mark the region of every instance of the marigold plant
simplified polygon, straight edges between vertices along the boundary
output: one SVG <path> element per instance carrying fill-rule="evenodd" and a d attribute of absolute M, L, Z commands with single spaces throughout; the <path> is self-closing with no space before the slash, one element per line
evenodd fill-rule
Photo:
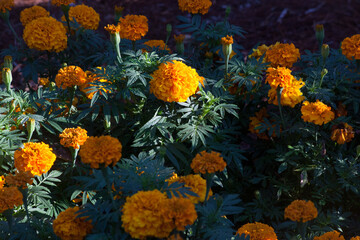
<path fill-rule="evenodd" d="M 85 72 L 79 67 L 77 66 L 67 66 L 62 68 L 61 68 L 55 78 L 56 85 L 60 88 L 65 89 L 69 87 L 73 87 L 76 85 L 80 86 L 86 83 L 87 81 Z"/>
<path fill-rule="evenodd" d="M 79 127 L 75 128 L 68 128 L 64 129 L 62 133 L 59 135 L 60 139 L 60 144 L 64 146 L 65 147 L 71 147 L 75 149 L 79 149 L 81 145 L 83 145 L 87 139 L 88 137 L 87 132 L 86 130 L 81 128 L 82 127 Z"/>
<path fill-rule="evenodd" d="M 258 138 L 266 140 L 270 139 L 266 132 L 260 132 L 260 129 L 258 129 L 261 125 L 261 124 L 265 122 L 264 118 L 270 117 L 269 116 L 265 107 L 264 107 L 259 110 L 259 111 L 255 113 L 255 116 L 249 118 L 250 121 L 249 126 L 249 131 L 256 134 Z M 274 130 L 271 137 L 276 137 L 275 131 Z"/>
<path fill-rule="evenodd" d="M 333 120 L 335 116 L 334 112 L 332 111 L 330 106 L 328 106 L 320 101 L 318 100 L 315 102 L 311 103 L 307 101 L 303 102 L 303 104 L 301 108 L 302 117 L 301 118 L 306 122 L 311 122 L 317 125 L 320 125 L 325 124 Z"/>
<path fill-rule="evenodd" d="M 171 51 L 169 47 L 167 46 L 163 40 L 150 40 L 145 42 L 144 41 L 144 45 L 149 46 L 151 48 L 159 48 L 161 50 L 165 50 L 169 52 Z"/>
<path fill-rule="evenodd" d="M 70 7 L 69 14 L 69 21 L 73 21 L 74 18 L 78 24 L 79 23 L 83 28 L 93 30 L 97 30 L 99 25 L 100 19 L 100 15 L 91 7 L 82 4 L 72 7 Z M 63 15 L 62 20 L 65 21 L 65 17 Z"/>
<path fill-rule="evenodd" d="M 23 196 L 21 192 L 19 191 L 17 187 L 4 187 L 0 189 L 0 213 L 1 213 L 7 210 L 12 209 L 16 206 L 19 206 L 23 204 Z"/>
<path fill-rule="evenodd" d="M 212 2 L 209 0 L 178 0 L 178 5 L 180 10 L 182 11 L 186 11 L 192 14 L 197 14 L 199 13 L 203 15 L 207 13 L 208 13 L 209 9 L 212 5 Z"/>
<path fill-rule="evenodd" d="M 334 230 L 334 231 L 325 233 L 322 235 L 317 237 L 316 235 L 313 240 L 345 240 L 345 238 L 344 237 L 340 235 L 340 232 Z"/>
<path fill-rule="evenodd" d="M 197 212 L 196 212 L 194 203 L 188 198 L 180 198 L 174 197 L 172 198 L 167 200 L 167 204 L 169 209 L 169 213 L 168 214 L 172 220 L 175 226 L 176 230 L 180 231 L 184 231 L 186 226 L 191 225 L 194 223 L 197 218 Z"/>
<path fill-rule="evenodd" d="M 94 95 L 98 90 L 103 90 L 98 92 L 100 93 L 98 94 L 102 95 L 102 91 L 106 93 L 111 93 L 111 90 L 97 84 L 110 84 L 111 82 L 107 79 L 101 77 L 97 74 L 91 71 L 86 71 L 86 83 L 80 86 L 80 90 L 88 97 L 86 98 L 92 99 Z"/>
<path fill-rule="evenodd" d="M 23 26 L 25 26 L 32 21 L 41 17 L 49 17 L 50 15 L 50 13 L 44 8 L 40 6 L 32 6 L 32 7 L 24 9 L 20 14 L 20 20 Z"/>
<path fill-rule="evenodd" d="M 222 171 L 224 170 L 226 166 L 226 162 L 224 160 L 220 155 L 220 153 L 212 151 L 209 153 L 204 150 L 196 155 L 194 159 L 192 160 L 191 167 L 195 173 L 203 173 L 201 174 L 210 173 L 214 173 L 218 171 Z"/>
<path fill-rule="evenodd" d="M 91 221 L 86 221 L 86 217 L 77 217 L 80 213 L 76 213 L 81 209 L 77 206 L 72 208 L 67 208 L 65 211 L 61 212 L 53 222 L 53 229 L 55 234 L 62 240 L 82 240 L 91 232 L 93 227 Z"/>
<path fill-rule="evenodd" d="M 252 49 L 253 53 L 248 56 L 248 58 L 254 58 L 258 60 L 264 55 L 269 48 L 270 47 L 264 44 L 263 44 L 259 46 L 255 49 Z"/>
<path fill-rule="evenodd" d="M 293 221 L 302 222 L 306 222 L 312 220 L 316 218 L 318 214 L 318 212 L 313 202 L 312 201 L 298 200 L 294 200 L 290 205 L 286 207 L 284 213 L 284 217 L 285 219 L 289 219 Z"/>
<path fill-rule="evenodd" d="M 10 11 L 14 5 L 14 0 L 0 0 L 0 11 L 3 13 L 5 13 L 7 10 Z"/>
<path fill-rule="evenodd" d="M 176 182 L 184 183 L 184 187 L 189 187 L 191 191 L 197 194 L 199 196 L 192 196 L 188 195 L 187 197 L 195 204 L 199 203 L 200 202 L 204 202 L 206 193 L 206 180 L 201 177 L 200 175 L 194 174 L 188 174 L 190 175 L 175 177 L 177 176 L 174 176 L 166 181 L 170 184 Z M 211 190 L 209 192 L 209 198 L 213 194 Z"/>
<path fill-rule="evenodd" d="M 120 23 L 119 22 L 120 28 L 120 34 L 121 38 L 128 39 L 132 41 L 140 40 L 141 38 L 145 36 L 148 31 L 148 20 L 146 16 L 140 15 L 126 15 L 126 16 L 119 19 Z"/>
<path fill-rule="evenodd" d="M 120 159 L 122 155 L 122 145 L 118 139 L 110 136 L 101 136 L 99 137 L 89 137 L 83 145 L 80 150 L 79 154 L 83 163 L 90 164 L 92 168 L 99 168 L 101 164 L 105 167 L 109 166 L 110 164 L 115 165 Z"/>
<path fill-rule="evenodd" d="M 250 236 L 250 240 L 277 240 L 277 236 L 274 231 L 274 229 L 270 226 L 262 223 L 256 222 L 254 223 L 248 223 L 239 228 L 237 232 L 240 235 L 245 234 L 245 236 Z"/>
<path fill-rule="evenodd" d="M 40 175 L 49 171 L 56 159 L 56 155 L 52 152 L 52 148 L 49 147 L 49 145 L 42 142 L 37 143 L 33 142 L 24 143 L 24 147 L 15 151 L 14 156 L 14 163 L 16 168 L 20 171 L 24 171 L 24 172 L 28 171 L 35 175 Z"/>
<path fill-rule="evenodd" d="M 13 186 L 24 189 L 27 188 L 27 184 L 31 185 L 33 182 L 33 176 L 30 172 L 18 171 L 13 175 L 14 174 L 8 174 L 5 179 L 6 179 L 6 181 L 7 185 L 12 186 Z"/>
<path fill-rule="evenodd" d="M 26 24 L 23 34 L 23 38 L 28 47 L 34 49 L 42 51 L 59 52 L 65 50 L 67 47 L 67 39 L 66 30 L 62 23 L 51 17 L 40 17 Z"/>
<path fill-rule="evenodd" d="M 185 35 L 183 34 L 179 34 L 181 35 L 174 35 L 175 42 L 178 43 L 182 43 L 184 41 L 185 37 Z"/>
<path fill-rule="evenodd" d="M 341 44 L 341 46 L 342 54 L 346 56 L 349 60 L 354 60 L 352 59 L 359 60 L 360 58 L 360 34 L 356 34 L 351 37 L 348 37 L 343 40 Z"/>
<path fill-rule="evenodd" d="M 354 137 L 354 132 L 353 127 L 346 123 L 341 123 L 337 125 L 335 125 L 332 127 L 331 140 L 335 141 L 339 144 L 343 144 L 346 142 L 350 142 Z"/>
<path fill-rule="evenodd" d="M 230 36 L 227 35 L 226 37 L 222 37 L 221 40 L 221 44 L 224 45 L 228 45 L 233 44 L 233 38 L 234 37 Z"/>
<path fill-rule="evenodd" d="M 168 102 L 185 102 L 191 95 L 195 94 L 196 90 L 198 89 L 199 83 L 203 84 L 204 78 L 199 76 L 196 71 L 196 70 L 190 67 L 179 61 L 173 61 L 172 63 L 170 62 L 160 64 L 159 68 L 152 75 L 151 73 L 152 79 L 150 82 L 150 93 L 152 93 L 159 99 Z"/>
<path fill-rule="evenodd" d="M 299 80 L 293 78 L 293 80 L 286 85 L 282 90 L 281 93 L 280 104 L 283 106 L 289 106 L 293 108 L 298 104 L 302 102 L 305 98 L 300 90 L 305 84 L 301 79 Z M 268 91 L 268 95 L 269 99 L 268 102 L 274 104 L 274 105 L 278 105 L 278 101 L 277 90 L 276 88 L 272 88 Z"/>
<path fill-rule="evenodd" d="M 277 43 L 273 45 L 266 51 L 265 56 L 265 61 L 271 63 L 271 66 L 276 67 L 280 66 L 283 67 L 291 68 L 295 62 L 297 62 L 300 57 L 300 55 L 299 48 L 298 50 L 292 42 L 291 44 L 281 43 L 277 42 Z"/>
<path fill-rule="evenodd" d="M 145 239 L 148 237 L 167 238 L 173 229 L 173 222 L 172 218 L 168 215 L 167 200 L 166 195 L 158 190 L 153 190 L 151 191 L 140 191 L 130 197 L 127 197 L 122 209 L 123 213 L 121 217 L 122 222 L 122 226 L 126 232 L 130 234 L 132 238 L 139 239 Z"/>
<path fill-rule="evenodd" d="M 75 0 L 52 0 L 52 4 L 59 7 L 62 5 L 68 5 L 72 3 L 75 3 Z"/>
<path fill-rule="evenodd" d="M 109 24 L 103 28 L 111 34 L 114 34 L 119 33 L 121 28 L 120 29 L 120 25 Z"/>

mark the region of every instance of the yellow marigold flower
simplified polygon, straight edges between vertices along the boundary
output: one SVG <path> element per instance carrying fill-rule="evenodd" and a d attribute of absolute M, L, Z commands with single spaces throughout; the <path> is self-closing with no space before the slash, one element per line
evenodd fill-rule
<path fill-rule="evenodd" d="M 62 23 L 51 17 L 40 17 L 26 24 L 23 34 L 23 38 L 29 48 L 38 50 L 42 51 L 59 52 L 65 50 L 67 47 L 67 39 L 66 30 Z"/>
<path fill-rule="evenodd" d="M 316 218 L 318 214 L 318 212 L 313 202 L 312 201 L 298 200 L 294 200 L 290 205 L 286 207 L 284 213 L 284 217 L 285 219 L 289 219 L 293 221 L 302 222 L 306 222 L 312 220 Z"/>
<path fill-rule="evenodd" d="M 86 217 L 77 217 L 80 213 L 76 213 L 81 209 L 77 206 L 72 208 L 67 208 L 65 211 L 61 212 L 53 222 L 53 229 L 55 234 L 62 240 L 82 240 L 91 232 L 93 227 L 90 221 L 86 221 Z"/>
<path fill-rule="evenodd" d="M 172 198 L 167 200 L 167 203 L 169 208 L 169 212 L 168 214 L 172 221 L 175 225 L 176 230 L 180 231 L 184 231 L 186 226 L 191 225 L 194 223 L 197 218 L 197 212 L 196 212 L 194 203 L 188 198 L 180 198 L 174 197 Z"/>
<path fill-rule="evenodd" d="M 334 112 L 332 111 L 330 106 L 328 106 L 320 101 L 319 100 L 315 101 L 317 102 L 311 103 L 307 101 L 303 102 L 303 106 L 301 108 L 302 117 L 301 118 L 306 122 L 311 122 L 317 125 L 320 125 L 325 124 L 333 120 L 335 116 Z"/>
<path fill-rule="evenodd" d="M 314 237 L 314 239 L 312 240 L 345 240 L 345 238 L 344 237 L 340 235 L 340 232 L 333 230 L 335 231 L 329 232 L 328 232 L 318 237 Z"/>
<path fill-rule="evenodd" d="M 224 160 L 220 155 L 220 153 L 212 151 L 209 153 L 204 150 L 196 155 L 194 159 L 192 160 L 191 167 L 195 173 L 203 173 L 201 174 L 209 173 L 213 173 L 218 171 L 222 171 L 224 170 L 226 166 L 226 162 Z"/>
<path fill-rule="evenodd" d="M 4 186 L 5 182 L 5 177 L 4 176 L 0 176 L 0 188 L 1 190 Z"/>
<path fill-rule="evenodd" d="M 49 17 L 50 15 L 50 13 L 44 8 L 40 6 L 32 6 L 34 7 L 27 8 L 20 12 L 20 20 L 23 26 L 25 26 L 32 21 L 41 17 Z"/>
<path fill-rule="evenodd" d="M 264 55 L 269 48 L 269 47 L 264 44 L 263 44 L 259 46 L 255 49 L 252 49 L 253 53 L 248 56 L 250 58 L 256 58 L 258 60 Z"/>
<path fill-rule="evenodd" d="M 120 34 L 121 38 L 128 39 L 132 41 L 140 40 L 141 38 L 145 36 L 148 31 L 148 20 L 146 16 L 140 15 L 125 15 L 127 16 L 119 18 L 120 24 L 119 22 L 120 28 Z"/>
<path fill-rule="evenodd" d="M 40 85 L 45 86 L 49 86 L 50 83 L 49 78 L 39 78 L 38 82 L 39 84 Z"/>
<path fill-rule="evenodd" d="M 270 139 L 269 138 L 266 132 L 261 132 L 261 134 L 259 129 L 257 129 L 263 122 L 264 124 L 264 118 L 270 117 L 269 116 L 265 107 L 264 107 L 259 110 L 259 111 L 255 113 L 255 116 L 249 118 L 250 120 L 249 127 L 249 131 L 256 134 L 258 138 L 266 140 Z M 274 130 L 271 137 L 276 137 L 275 131 Z"/>
<path fill-rule="evenodd" d="M 126 232 L 130 234 L 132 238 L 139 239 L 145 239 L 148 237 L 164 238 L 168 237 L 171 232 L 174 228 L 172 220 L 168 214 L 167 199 L 166 195 L 158 190 L 154 190 L 150 191 L 140 191 L 132 196 L 127 198 L 122 210 L 123 213 L 121 217 L 122 222 L 122 226 Z"/>
<path fill-rule="evenodd" d="M 230 36 L 227 35 L 226 37 L 222 37 L 221 40 L 221 44 L 224 45 L 228 45 L 233 44 L 233 38 L 234 37 Z"/>
<path fill-rule="evenodd" d="M 6 181 L 7 185 L 12 186 L 13 186 L 24 189 L 27 188 L 27 184 L 31 185 L 33 182 L 33 175 L 29 172 L 18 171 L 14 174 L 16 175 L 10 174 L 9 173 L 6 177 Z"/>
<path fill-rule="evenodd" d="M 300 57 L 300 54 L 299 49 L 297 49 L 293 43 L 289 44 L 281 43 L 277 43 L 269 48 L 266 52 L 265 57 L 265 61 L 271 63 L 271 66 L 276 67 L 280 66 L 283 67 L 291 68 L 295 62 L 297 62 Z"/>
<path fill-rule="evenodd" d="M 14 5 L 14 0 L 0 0 L 0 12 L 4 13 L 8 10 L 9 12 Z"/>
<path fill-rule="evenodd" d="M 206 193 L 206 180 L 201 177 L 202 176 L 195 174 L 197 175 L 189 174 L 191 175 L 181 176 L 176 178 L 168 179 L 167 178 L 167 182 L 170 184 L 176 182 L 184 183 L 184 186 L 190 188 L 190 190 L 198 195 L 198 197 L 194 196 L 186 196 L 195 204 L 196 204 L 200 202 L 204 202 Z M 209 195 L 208 197 L 212 196 L 212 192 L 210 189 Z"/>
<path fill-rule="evenodd" d="M 159 50 L 165 50 L 169 52 L 171 51 L 169 47 L 167 46 L 163 40 L 150 40 L 146 42 L 145 41 L 144 45 L 149 46 L 151 48 L 159 48 Z"/>
<path fill-rule="evenodd" d="M 88 137 L 87 132 L 86 130 L 81 128 L 82 127 L 79 127 L 75 128 L 68 128 L 64 129 L 62 133 L 59 135 L 60 139 L 60 144 L 64 146 L 65 147 L 71 147 L 75 149 L 79 149 L 81 145 L 83 145 L 87 139 Z"/>
<path fill-rule="evenodd" d="M 337 125 L 335 125 L 332 127 L 331 140 L 335 141 L 339 144 L 343 144 L 346 142 L 350 142 L 354 137 L 354 132 L 353 127 L 346 123 L 341 123 Z"/>
<path fill-rule="evenodd" d="M 19 206 L 23 204 L 23 196 L 21 192 L 19 191 L 17 187 L 2 187 L 4 188 L 0 189 L 0 213 L 1 213 L 9 209 L 13 209 L 15 205 L 16 206 Z"/>
<path fill-rule="evenodd" d="M 20 171 L 28 171 L 32 173 L 30 174 L 36 175 L 40 175 L 49 171 L 53 164 L 56 159 L 56 155 L 52 152 L 52 148 L 49 147 L 49 145 L 42 142 L 38 143 L 32 142 L 24 143 L 24 148 L 15 151 L 14 155 L 14 159 L 15 167 Z"/>
<path fill-rule="evenodd" d="M 350 240 L 360 240 L 360 236 L 354 236 L 356 237 L 352 237 Z"/>
<path fill-rule="evenodd" d="M 113 24 L 110 25 L 109 23 L 108 25 L 103 28 L 111 34 L 115 34 L 120 32 L 120 25 L 116 25 L 116 26 Z"/>
<path fill-rule="evenodd" d="M 91 7 L 82 4 L 72 7 L 70 7 L 69 14 L 69 21 L 73 21 L 74 18 L 78 24 L 79 23 L 83 28 L 93 30 L 97 30 L 99 25 L 100 19 L 100 15 Z M 63 16 L 62 20 L 65 21 L 65 17 Z"/>
<path fill-rule="evenodd" d="M 59 70 L 57 76 L 56 74 L 55 80 L 57 87 L 64 89 L 75 86 L 76 85 L 80 86 L 86 83 L 87 82 L 85 73 L 80 67 L 76 66 L 66 66 L 68 67 L 64 67 Z"/>
<path fill-rule="evenodd" d="M 245 234 L 245 236 L 250 236 L 250 240 L 277 240 L 277 237 L 272 227 L 266 224 L 256 222 L 254 223 L 248 223 L 239 228 L 237 232 L 240 235 Z"/>
<path fill-rule="evenodd" d="M 179 34 L 181 35 L 174 35 L 175 42 L 178 43 L 182 43 L 184 41 L 185 37 L 185 35 L 183 34 Z"/>
<path fill-rule="evenodd" d="M 62 5 L 68 5 L 72 3 L 75 3 L 75 0 L 52 0 L 52 4 L 59 7 Z"/>
<path fill-rule="evenodd" d="M 86 83 L 80 86 L 80 91 L 81 91 L 86 94 L 87 98 L 92 99 L 95 93 L 100 90 L 101 90 L 107 93 L 111 93 L 111 90 L 99 85 L 99 83 L 106 84 L 110 84 L 111 82 L 107 79 L 101 77 L 97 74 L 90 71 L 85 71 L 87 79 Z M 99 94 L 102 95 L 102 92 L 100 91 Z M 93 90 L 96 89 L 96 91 Z M 102 68 L 97 68 L 100 69 Z"/>
<path fill-rule="evenodd" d="M 186 11 L 192 14 L 197 14 L 199 13 L 203 15 L 207 13 L 208 13 L 210 6 L 211 8 L 212 2 L 209 0 L 178 0 L 178 5 L 180 10 L 182 11 Z"/>
<path fill-rule="evenodd" d="M 199 82 L 203 85 L 203 77 L 201 77 L 197 74 L 196 70 L 190 67 L 179 61 L 174 61 L 172 62 L 162 63 L 156 71 L 151 74 L 152 78 L 150 82 L 150 93 L 152 93 L 159 99 L 168 102 L 185 102 L 191 95 L 195 94 L 198 88 Z"/>
<path fill-rule="evenodd" d="M 341 46 L 342 54 L 346 56 L 349 60 L 353 60 L 353 59 L 357 60 L 360 59 L 360 34 L 356 34 L 351 37 L 348 37 L 343 40 L 341 44 Z"/>
<path fill-rule="evenodd" d="M 92 168 L 99 168 L 100 164 L 104 164 L 104 168 L 110 165 L 110 164 L 115 165 L 120 159 L 122 155 L 122 145 L 118 139 L 110 136 L 102 136 L 98 137 L 89 137 L 83 145 L 80 150 L 79 154 L 83 163 L 90 164 Z"/>

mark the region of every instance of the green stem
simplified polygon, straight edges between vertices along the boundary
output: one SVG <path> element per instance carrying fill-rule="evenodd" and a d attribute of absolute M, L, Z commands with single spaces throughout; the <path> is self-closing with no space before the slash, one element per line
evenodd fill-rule
<path fill-rule="evenodd" d="M 102 167 L 101 169 L 103 173 L 103 175 L 106 181 L 107 189 L 109 195 L 111 199 L 111 200 L 114 210 L 117 209 L 116 206 L 114 199 L 113 193 L 112 192 L 110 183 L 107 171 L 107 168 Z"/>
<path fill-rule="evenodd" d="M 136 49 L 136 42 L 134 41 L 132 41 L 132 46 L 134 52 Z"/>
<path fill-rule="evenodd" d="M 214 175 L 214 173 L 207 173 L 206 176 L 206 191 L 204 203 L 205 202 L 208 200 L 209 193 L 211 189 L 213 179 Z"/>
<path fill-rule="evenodd" d="M 68 30 L 68 34 L 71 35 L 71 30 L 69 16 L 69 6 L 65 5 L 61 5 L 61 8 L 64 14 L 67 24 Z"/>
<path fill-rule="evenodd" d="M 20 190 L 23 195 L 23 201 L 26 213 L 27 218 L 27 222 L 30 222 L 30 215 L 28 209 L 28 204 L 27 200 L 28 194 L 28 190 L 27 188 L 25 189 L 20 189 Z"/>
<path fill-rule="evenodd" d="M 228 65 L 230 57 L 230 54 L 226 56 L 225 59 L 225 82 L 228 78 Z"/>
<path fill-rule="evenodd" d="M 71 147 L 70 149 L 72 157 L 73 163 L 73 167 L 72 165 L 73 169 L 76 165 L 76 160 L 79 150 L 80 149 L 75 149 Z"/>
<path fill-rule="evenodd" d="M 7 220 L 9 228 L 9 232 L 10 236 L 11 236 L 13 228 L 13 209 L 9 209 L 3 212 L 4 217 L 7 219 Z"/>
<path fill-rule="evenodd" d="M 283 115 L 281 101 L 281 87 L 279 86 L 277 87 L 277 91 L 278 105 L 281 119 L 284 129 L 286 129 L 285 121 Z"/>
<path fill-rule="evenodd" d="M 297 222 L 297 228 L 299 233 L 300 233 L 302 240 L 307 240 L 306 237 L 306 231 L 307 223 L 305 222 Z"/>

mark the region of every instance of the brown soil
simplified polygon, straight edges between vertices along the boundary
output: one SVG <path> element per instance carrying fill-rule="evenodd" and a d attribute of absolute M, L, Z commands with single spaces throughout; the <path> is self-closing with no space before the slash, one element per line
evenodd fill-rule
<path fill-rule="evenodd" d="M 237 42 L 243 46 L 245 52 L 250 51 L 253 46 L 259 43 L 271 44 L 277 41 L 284 42 L 293 42 L 302 52 L 306 49 L 314 50 L 317 46 L 314 31 L 315 24 L 323 24 L 325 28 L 325 43 L 328 43 L 331 47 L 338 48 L 341 41 L 346 37 L 359 33 L 359 25 L 356 23 L 360 16 L 360 2 L 355 0 L 315 0 L 311 1 L 279 0 L 213 0 L 213 5 L 205 18 L 216 21 L 223 19 L 226 7 L 231 5 L 232 11 L 230 17 L 230 23 L 242 27 L 246 32 L 245 39 L 237 38 Z M 174 26 L 179 23 L 175 16 L 180 15 L 186 15 L 178 9 L 177 0 L 124 0 L 120 1 L 112 0 L 87 0 L 83 1 L 78 1 L 89 5 L 93 7 L 100 13 L 102 21 L 99 28 L 109 23 L 113 23 L 113 7 L 117 4 L 125 7 L 124 14 L 141 14 L 147 16 L 149 20 L 149 31 L 146 38 L 151 39 L 165 39 L 166 34 L 165 27 L 168 22 Z M 25 8 L 35 4 L 39 4 L 50 10 L 53 16 L 60 17 L 61 13 L 59 9 L 51 5 L 51 0 L 15 0 L 16 7 L 11 11 L 11 21 L 15 29 L 21 37 L 22 31 L 22 26 L 19 20 L 20 11 Z M 0 40 L 0 49 L 8 47 L 14 41 L 11 33 L 5 25 L 4 21 L 0 21 L 0 26 L 2 30 Z M 173 31 L 177 32 L 175 26 Z"/>

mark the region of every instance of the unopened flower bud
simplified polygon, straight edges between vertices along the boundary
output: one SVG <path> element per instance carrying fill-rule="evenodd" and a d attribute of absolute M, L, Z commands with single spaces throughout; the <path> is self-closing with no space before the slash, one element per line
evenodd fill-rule
<path fill-rule="evenodd" d="M 174 37 L 176 44 L 176 50 L 181 56 L 184 52 L 184 43 L 185 35 L 181 34 L 180 35 L 176 36 L 178 35 L 174 35 Z"/>
<path fill-rule="evenodd" d="M 30 141 L 34 131 L 35 131 L 35 119 L 29 118 L 29 120 L 27 122 L 26 126 L 28 134 L 28 142 Z"/>
<path fill-rule="evenodd" d="M 124 7 L 116 5 L 114 8 L 115 14 L 115 20 L 117 23 L 122 16 L 122 13 L 124 9 Z"/>
<path fill-rule="evenodd" d="M 223 53 L 226 58 L 229 58 L 232 51 L 232 48 L 233 40 L 232 36 L 228 36 L 221 38 L 222 49 Z"/>
<path fill-rule="evenodd" d="M 321 50 L 321 54 L 323 58 L 323 59 L 327 59 L 327 58 L 329 55 L 329 50 L 330 52 L 329 47 L 329 45 L 327 44 L 323 44 Z"/>
<path fill-rule="evenodd" d="M 321 72 L 321 77 L 323 78 L 328 72 L 328 71 L 325 67 Z"/>
<path fill-rule="evenodd" d="M 231 6 L 227 6 L 225 12 L 225 17 L 228 18 L 231 12 Z"/>
<path fill-rule="evenodd" d="M 171 34 L 172 30 L 172 25 L 171 24 L 167 24 L 166 26 L 166 30 L 168 34 Z"/>
<path fill-rule="evenodd" d="M 316 34 L 316 39 L 317 39 L 320 46 L 321 46 L 322 42 L 323 44 L 324 36 L 324 26 L 321 24 L 317 24 L 315 28 Z"/>
<path fill-rule="evenodd" d="M 12 76 L 10 68 L 6 68 L 6 67 L 2 69 L 2 78 L 4 83 L 5 83 L 7 90 L 8 91 L 10 91 L 11 84 L 12 80 Z"/>
<path fill-rule="evenodd" d="M 12 57 L 8 55 L 4 57 L 4 64 L 3 66 L 10 69 L 11 71 L 13 70 Z"/>

